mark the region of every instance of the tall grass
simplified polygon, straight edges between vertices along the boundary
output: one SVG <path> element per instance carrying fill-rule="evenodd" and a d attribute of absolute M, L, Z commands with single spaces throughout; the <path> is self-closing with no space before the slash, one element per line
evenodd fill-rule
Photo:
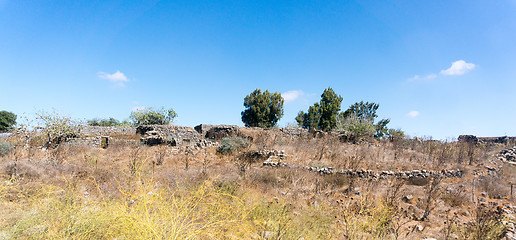
<path fill-rule="evenodd" d="M 303 218 L 295 214 L 291 205 L 281 201 L 267 201 L 251 191 L 239 195 L 207 180 L 194 187 L 167 187 L 151 179 L 146 179 L 137 174 L 128 186 L 119 189 L 121 197 L 104 197 L 99 187 L 93 193 L 86 190 L 85 185 L 91 185 L 95 189 L 96 183 L 92 178 L 81 183 L 70 183 L 62 188 L 51 185 L 43 185 L 31 190 L 21 189 L 21 185 L 5 182 L 0 186 L 0 207 L 10 201 L 13 207 L 12 216 L 3 215 L 0 219 L 0 235 L 8 239 L 290 239 L 304 237 L 308 239 L 323 239 L 329 236 L 330 218 L 325 216 L 322 211 L 311 209 L 301 209 Z M 306 223 L 310 223 L 311 228 L 306 228 Z"/>

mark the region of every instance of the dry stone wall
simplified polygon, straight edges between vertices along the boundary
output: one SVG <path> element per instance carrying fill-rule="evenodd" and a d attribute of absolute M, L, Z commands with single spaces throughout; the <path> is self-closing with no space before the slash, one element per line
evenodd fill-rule
<path fill-rule="evenodd" d="M 134 127 L 112 127 L 92 126 L 82 125 L 78 127 L 78 135 L 83 137 L 104 136 L 129 135 L 135 135 L 136 133 L 136 128 Z"/>
<path fill-rule="evenodd" d="M 516 141 L 516 137 L 503 136 L 499 137 L 479 137 L 472 135 L 461 135 L 457 138 L 459 142 L 480 143 L 492 143 L 505 144 Z"/>

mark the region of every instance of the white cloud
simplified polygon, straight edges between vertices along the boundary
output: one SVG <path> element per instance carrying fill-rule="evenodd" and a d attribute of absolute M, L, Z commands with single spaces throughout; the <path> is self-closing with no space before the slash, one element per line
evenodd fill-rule
<path fill-rule="evenodd" d="M 419 111 L 418 111 L 412 110 L 414 111 L 411 111 L 408 113 L 407 114 L 408 117 L 414 118 L 418 116 L 420 114 Z"/>
<path fill-rule="evenodd" d="M 444 75 L 462 75 L 474 69 L 475 68 L 475 64 L 471 63 L 468 63 L 463 60 L 459 60 L 454 62 L 453 62 L 450 68 L 441 71 L 440 73 Z"/>
<path fill-rule="evenodd" d="M 304 95 L 304 92 L 300 90 L 292 90 L 281 94 L 284 99 L 285 102 L 290 102 L 295 100 L 301 96 Z"/>
<path fill-rule="evenodd" d="M 438 76 L 435 74 L 428 74 L 430 75 L 422 76 L 416 75 L 413 77 L 408 79 L 408 81 L 413 81 L 424 80 L 428 80 L 436 78 Z"/>
<path fill-rule="evenodd" d="M 115 73 L 111 74 L 110 74 L 103 72 L 98 72 L 98 76 L 100 79 L 104 79 L 108 80 L 113 83 L 116 86 L 122 87 L 126 85 L 124 83 L 129 81 L 129 79 L 125 76 L 126 75 L 118 70 Z"/>

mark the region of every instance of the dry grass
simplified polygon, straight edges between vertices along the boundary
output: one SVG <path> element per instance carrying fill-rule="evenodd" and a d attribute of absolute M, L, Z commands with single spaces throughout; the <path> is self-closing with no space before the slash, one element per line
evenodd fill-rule
<path fill-rule="evenodd" d="M 480 211 L 471 200 L 471 183 L 474 178 L 477 183 L 476 197 L 483 191 L 488 192 L 487 201 L 496 201 L 493 196 L 506 196 L 507 182 L 515 169 L 504 168 L 496 176 L 472 174 L 484 171 L 484 165 L 496 163 L 492 156 L 502 147 L 498 146 L 478 146 L 473 151 L 473 165 L 469 165 L 468 152 L 470 146 L 432 141 L 402 140 L 398 142 L 341 143 L 338 138 L 282 138 L 276 130 L 260 131 L 252 129 L 246 133 L 252 144 L 242 152 L 225 155 L 217 154 L 215 147 L 197 150 L 166 146 L 147 147 L 124 141 L 113 141 L 107 149 L 94 148 L 84 145 L 66 145 L 46 150 L 39 148 L 38 138 L 16 138 L 8 139 L 16 148 L 0 159 L 0 239 L 233 239 L 419 239 L 426 237 L 456 236 L 462 239 L 468 239 L 465 233 L 477 231 L 479 236 L 495 236 L 503 230 L 499 224 L 500 216 L 494 215 L 492 211 Z M 303 166 L 330 166 L 340 169 L 398 170 L 460 168 L 468 173 L 462 179 L 443 179 L 432 191 L 432 184 L 414 184 L 409 181 L 358 179 L 338 174 L 324 175 L 306 171 Z M 259 161 L 246 161 L 244 174 L 240 166 L 247 152 L 266 150 L 286 150 L 288 167 L 278 168 L 262 167 Z M 412 200 L 402 200 L 407 195 L 413 196 Z M 427 209 L 427 217 L 421 219 Z"/>

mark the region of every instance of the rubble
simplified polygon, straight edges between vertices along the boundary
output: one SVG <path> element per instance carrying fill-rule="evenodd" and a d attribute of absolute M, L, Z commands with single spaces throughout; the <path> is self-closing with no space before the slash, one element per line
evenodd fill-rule
<path fill-rule="evenodd" d="M 501 152 L 497 155 L 499 160 L 501 160 L 501 161 L 516 165 L 516 146 L 514 146 L 514 147 L 500 151 Z"/>

